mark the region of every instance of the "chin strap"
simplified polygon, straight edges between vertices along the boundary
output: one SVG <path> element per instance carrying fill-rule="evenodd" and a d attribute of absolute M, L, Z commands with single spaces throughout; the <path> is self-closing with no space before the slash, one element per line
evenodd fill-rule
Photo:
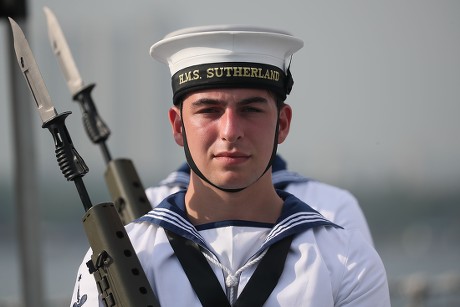
<path fill-rule="evenodd" d="M 186 160 L 191 170 L 196 174 L 203 180 L 212 186 L 222 191 L 230 193 L 234 193 L 239 192 L 245 189 L 251 185 L 251 184 L 245 187 L 232 189 L 225 188 L 218 186 L 210 181 L 199 169 L 195 163 L 190 152 L 187 140 L 185 126 L 183 120 L 182 111 L 183 107 L 183 103 L 181 101 L 180 106 L 180 113 L 182 130 L 182 134 L 184 146 L 184 149 Z M 279 123 L 279 117 L 280 109 L 281 108 L 277 107 L 278 111 L 277 116 L 276 130 L 275 131 L 274 144 L 271 157 L 266 168 L 259 178 L 255 181 L 257 181 L 269 170 L 273 163 L 275 159 L 278 145 Z"/>

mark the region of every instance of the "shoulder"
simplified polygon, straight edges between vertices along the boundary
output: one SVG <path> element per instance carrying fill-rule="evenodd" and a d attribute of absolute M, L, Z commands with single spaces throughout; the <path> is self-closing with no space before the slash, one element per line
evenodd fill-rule
<path fill-rule="evenodd" d="M 366 260 L 369 256 L 379 261 L 380 263 L 380 258 L 372 245 L 367 242 L 360 231 L 333 227 L 317 227 L 312 230 L 312 235 L 314 238 L 314 242 L 322 254 L 327 257 L 323 259 L 330 261 L 332 263 L 338 263 L 345 264 L 350 259 L 358 257 Z M 332 255 L 333 259 L 327 258 Z M 359 251 L 359 254 L 354 252 Z"/>
<path fill-rule="evenodd" d="M 325 217 L 335 223 L 347 229 L 360 230 L 366 240 L 373 244 L 372 236 L 364 214 L 356 198 L 352 193 L 345 189 L 321 182 L 312 180 L 305 183 L 292 183 L 285 189 L 300 199 L 319 212 Z"/>
<path fill-rule="evenodd" d="M 306 183 L 294 183 L 289 185 L 286 189 L 286 191 L 294 195 L 322 214 L 324 216 L 330 220 L 344 227 L 352 226 L 349 224 L 355 222 L 355 221 L 366 224 L 364 216 L 356 198 L 349 191 L 332 185 L 317 181 L 310 181 Z M 358 227 L 353 226 L 352 228 L 360 228 L 361 225 Z"/>
<path fill-rule="evenodd" d="M 175 186 L 171 185 L 162 185 L 154 187 L 150 187 L 145 190 L 146 195 L 152 207 L 156 207 L 161 201 L 170 195 L 175 193 L 184 189 L 184 188 L 178 185 Z"/>
<path fill-rule="evenodd" d="M 338 306 L 368 306 L 367 303 L 380 301 L 374 306 L 389 306 L 389 293 L 386 272 L 380 257 L 372 245 L 365 239 L 360 231 L 343 229 L 331 227 L 319 227 L 296 238 L 294 242 L 299 246 L 306 243 L 311 244 L 322 264 L 326 267 L 329 273 L 334 299 Z"/>
<path fill-rule="evenodd" d="M 150 202 L 153 207 L 157 206 L 163 199 L 172 194 L 182 190 L 185 190 L 188 186 L 190 178 L 189 177 L 189 170 L 187 164 L 183 164 L 177 171 L 172 172 L 156 186 L 148 187 L 145 191 L 146 195 Z"/>
<path fill-rule="evenodd" d="M 305 201 L 304 199 L 314 200 L 316 202 L 320 202 L 324 203 L 333 201 L 334 203 L 347 201 L 350 202 L 357 202 L 355 196 L 347 190 L 339 187 L 322 182 L 313 180 L 306 182 L 292 183 L 287 186 L 286 191 L 287 191 L 295 195 Z"/>
<path fill-rule="evenodd" d="M 357 250 L 361 250 L 364 258 L 368 255 L 376 256 L 380 259 L 373 246 L 368 243 L 360 232 L 356 230 L 351 230 L 327 225 L 325 226 L 315 227 L 300 233 L 295 236 L 294 239 L 299 244 L 305 244 L 313 246 L 323 255 L 325 256 L 324 260 L 334 263 L 334 262 L 341 263 L 349 256 L 346 255 L 358 256 L 350 252 Z M 345 258 L 341 259 L 336 255 L 340 255 Z"/>
<path fill-rule="evenodd" d="M 136 251 L 142 250 L 147 251 L 157 244 L 159 238 L 159 234 L 163 234 L 165 232 L 159 232 L 159 226 L 151 223 L 139 221 L 135 221 L 125 226 L 126 230 L 133 246 Z"/>

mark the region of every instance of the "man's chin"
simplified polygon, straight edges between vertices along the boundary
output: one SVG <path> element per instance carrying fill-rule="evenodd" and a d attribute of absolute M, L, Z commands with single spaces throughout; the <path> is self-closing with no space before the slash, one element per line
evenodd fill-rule
<path fill-rule="evenodd" d="M 234 176 L 228 177 L 227 175 L 227 178 L 221 178 L 213 180 L 210 180 L 212 183 L 220 188 L 229 190 L 242 189 L 247 187 L 251 185 L 251 184 L 255 182 L 247 179 L 249 178 L 243 178 L 240 176 Z"/>

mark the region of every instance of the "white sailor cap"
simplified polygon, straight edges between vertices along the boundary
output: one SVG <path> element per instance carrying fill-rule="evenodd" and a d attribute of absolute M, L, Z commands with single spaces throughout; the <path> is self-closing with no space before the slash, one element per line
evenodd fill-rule
<path fill-rule="evenodd" d="M 178 103 L 183 95 L 191 91 L 209 88 L 225 88 L 234 87 L 257 88 L 265 88 L 273 90 L 283 101 L 291 90 L 293 83 L 289 68 L 292 55 L 303 46 L 303 41 L 286 32 L 269 28 L 237 25 L 218 25 L 187 28 L 170 33 L 163 39 L 153 45 L 150 50 L 150 55 L 159 61 L 168 64 L 171 73 L 174 104 Z"/>

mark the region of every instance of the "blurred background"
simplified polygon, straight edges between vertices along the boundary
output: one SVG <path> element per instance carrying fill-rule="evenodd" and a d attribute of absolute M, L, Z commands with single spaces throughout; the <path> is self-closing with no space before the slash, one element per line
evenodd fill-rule
<path fill-rule="evenodd" d="M 90 169 L 84 180 L 93 203 L 111 201 L 104 180 L 105 163 L 98 147 L 90 142 L 83 129 L 79 107 L 72 99 L 49 43 L 43 6 L 48 6 L 57 15 L 85 83 L 96 83 L 93 98 L 100 114 L 113 132 L 107 142 L 113 158 L 125 157 L 133 160 L 145 187 L 155 185 L 183 161 L 183 151 L 174 143 L 169 131 L 167 111 L 171 104 L 169 70 L 149 57 L 149 47 L 169 32 L 183 27 L 226 23 L 249 24 L 285 29 L 305 41 L 305 47 L 294 56 L 291 67 L 296 85 L 287 100 L 295 110 L 290 137 L 279 149 L 290 169 L 302 174 L 349 190 L 357 197 L 368 220 L 376 246 L 387 269 L 393 306 L 459 306 L 460 272 L 460 64 L 460 2 L 455 0 L 321 1 L 298 0 L 288 1 L 176 1 L 140 0 L 135 2 L 34 0 L 27 3 L 26 35 L 58 112 L 72 111 L 66 122 L 74 144 Z M 26 301 L 21 266 L 19 228 L 32 226 L 37 239 L 33 241 L 45 306 L 69 306 L 77 269 L 88 246 L 81 222 L 84 211 L 73 183 L 66 181 L 59 170 L 50 133 L 43 129 L 29 92 L 22 101 L 12 101 L 11 68 L 19 70 L 16 62 L 11 66 L 11 28 L 6 18 L 1 18 L 0 28 L 0 306 L 20 306 Z M 32 127 L 26 135 L 30 151 L 19 153 L 14 150 L 18 129 L 13 124 L 13 104 L 24 104 L 31 114 L 15 124 Z M 32 186 L 15 181 L 15 164 L 20 156 L 25 156 Z M 30 210 L 22 213 L 17 205 L 16 187 L 28 200 Z M 26 223 L 21 217 L 33 214 Z"/>

